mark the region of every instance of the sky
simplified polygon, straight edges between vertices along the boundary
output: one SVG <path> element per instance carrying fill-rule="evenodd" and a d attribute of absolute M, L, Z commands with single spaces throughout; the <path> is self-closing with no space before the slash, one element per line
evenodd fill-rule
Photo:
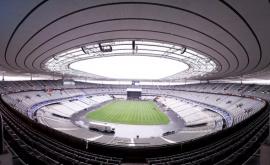
<path fill-rule="evenodd" d="M 76 62 L 70 65 L 70 68 L 94 74 L 111 78 L 134 79 L 158 79 L 169 76 L 184 70 L 188 69 L 187 65 L 181 62 L 173 60 L 161 58 L 154 57 L 138 56 L 116 56 L 112 57 L 107 57 L 91 59 L 86 60 L 82 61 Z"/>

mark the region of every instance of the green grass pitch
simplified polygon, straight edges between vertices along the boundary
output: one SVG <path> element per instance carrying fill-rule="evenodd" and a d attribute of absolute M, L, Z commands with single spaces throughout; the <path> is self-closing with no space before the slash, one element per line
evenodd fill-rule
<path fill-rule="evenodd" d="M 91 120 L 114 123 L 128 124 L 139 125 L 155 125 L 166 124 L 170 123 L 168 118 L 164 113 L 160 111 L 157 105 L 152 101 L 144 101 L 122 100 L 117 100 L 104 105 L 95 111 L 87 113 L 86 118 L 90 120 Z"/>

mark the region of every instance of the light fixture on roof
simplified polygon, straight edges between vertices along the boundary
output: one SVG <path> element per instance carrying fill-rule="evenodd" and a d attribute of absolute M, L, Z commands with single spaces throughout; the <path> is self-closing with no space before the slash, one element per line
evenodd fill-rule
<path fill-rule="evenodd" d="M 181 54 L 185 53 L 186 49 L 186 47 L 182 47 L 181 52 Z"/>
<path fill-rule="evenodd" d="M 205 61 L 205 63 L 209 63 L 211 61 L 208 57 Z"/>
<path fill-rule="evenodd" d="M 135 47 L 136 43 L 135 45 L 135 40 L 133 40 L 132 43 L 132 49 L 135 50 Z"/>
<path fill-rule="evenodd" d="M 55 60 L 59 60 L 60 59 L 56 56 L 53 56 L 54 61 Z"/>
<path fill-rule="evenodd" d="M 112 46 L 110 45 L 102 45 L 102 43 L 100 43 L 98 44 L 101 52 L 112 52 Z"/>
<path fill-rule="evenodd" d="M 179 77 L 194 76 L 199 75 L 198 69 L 205 74 L 211 72 L 216 69 L 217 65 L 212 59 L 204 55 L 199 52 L 194 51 L 190 49 L 186 46 L 181 44 L 177 45 L 147 40 L 144 41 L 140 40 L 131 39 L 129 40 L 106 40 L 95 43 L 80 46 L 71 50 L 65 51 L 67 52 L 62 52 L 54 56 L 45 63 L 43 67 L 46 69 L 53 71 L 57 73 L 62 73 L 65 68 L 68 68 L 71 74 L 76 75 L 80 74 L 74 70 L 73 70 L 68 67 L 71 63 L 89 58 L 94 58 L 112 56 L 120 56 L 118 55 L 130 56 L 134 55 L 138 56 L 140 55 L 145 56 L 152 55 L 156 57 L 162 57 L 186 63 L 190 65 L 190 69 L 178 75 L 174 75 L 169 78 L 172 79 L 178 79 Z M 90 75 L 89 77 L 95 78 L 96 75 Z M 138 51 L 139 47 L 140 45 L 140 51 Z"/>
<path fill-rule="evenodd" d="M 138 46 L 136 46 L 135 51 L 136 54 L 138 51 Z"/>
<path fill-rule="evenodd" d="M 132 43 L 132 52 L 133 54 L 138 52 L 138 47 L 135 42 L 135 40 L 133 40 Z"/>
<path fill-rule="evenodd" d="M 89 54 L 89 50 L 85 47 L 87 46 L 83 46 L 81 47 L 82 51 L 86 54 Z"/>

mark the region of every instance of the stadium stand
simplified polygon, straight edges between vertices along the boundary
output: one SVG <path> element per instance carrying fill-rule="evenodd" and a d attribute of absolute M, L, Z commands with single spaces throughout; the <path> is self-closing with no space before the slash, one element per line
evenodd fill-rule
<path fill-rule="evenodd" d="M 89 106 L 106 101 L 112 98 L 108 95 L 103 94 L 119 94 L 125 86 L 115 86 L 116 91 L 111 85 L 109 90 L 104 86 L 101 88 L 95 87 L 95 84 L 84 84 L 73 89 L 64 88 L 61 83 L 49 81 L 32 81 L 31 84 L 36 84 L 37 86 L 24 82 L 16 82 L 20 89 L 15 88 L 15 92 L 8 88 L 4 88 L 2 98 L 5 102 L 1 101 L 0 109 L 4 116 L 4 133 L 7 143 L 24 163 L 49 164 L 121 164 L 121 162 L 138 162 L 152 164 L 230 164 L 233 162 L 244 162 L 249 156 L 253 154 L 268 134 L 269 130 L 268 117 L 269 115 L 268 104 L 262 100 L 258 99 L 255 93 L 251 97 L 248 86 L 246 89 L 247 96 L 243 91 L 241 95 L 233 90 L 225 90 L 218 88 L 210 92 L 207 88 L 208 84 L 181 86 L 174 87 L 178 91 L 172 91 L 165 86 L 160 94 L 158 101 L 174 111 L 180 116 L 187 120 L 188 125 L 192 123 L 199 124 L 202 122 L 215 123 L 221 119 L 222 116 L 213 111 L 204 112 L 205 108 L 223 110 L 218 112 L 227 112 L 233 119 L 232 125 L 222 129 L 222 123 L 212 129 L 211 133 L 203 133 L 202 129 L 191 128 L 187 128 L 179 132 L 165 136 L 166 139 L 176 142 L 172 144 L 160 145 L 164 143 L 164 139 L 160 138 L 151 139 L 153 147 L 144 147 L 150 140 L 146 138 L 133 139 L 138 147 L 125 145 L 121 147 L 120 143 L 131 143 L 128 139 L 114 139 L 105 136 L 97 140 L 96 142 L 92 141 L 87 142 L 83 139 L 62 133 L 43 124 L 39 124 L 34 120 L 25 112 L 36 103 L 51 100 L 56 100 L 64 102 L 73 107 L 59 104 L 65 107 L 65 113 L 71 113 L 67 116 Z M 49 118 L 56 118 L 60 121 L 59 125 L 69 120 L 64 118 L 60 119 L 51 113 L 47 113 L 49 107 L 44 108 L 36 114 L 38 121 L 45 120 L 39 117 L 46 115 Z M 185 109 L 193 107 L 192 113 L 199 113 L 206 118 L 189 117 L 189 112 L 185 112 Z M 158 94 L 153 87 L 145 86 L 148 89 L 146 95 Z M 44 92 L 46 86 L 54 86 L 51 84 L 55 84 L 51 94 Z M 63 108 L 59 108 L 60 112 L 61 116 L 63 115 Z M 109 141 L 112 143 L 104 144 Z M 72 126 L 71 122 L 68 126 Z M 236 85 L 232 84 L 229 87 Z M 83 98 L 76 98 L 79 96 Z M 158 152 L 161 150 L 165 152 Z"/>
<path fill-rule="evenodd" d="M 61 0 L 1 0 L 0 5 L 0 96 L 0 165 L 147 165 L 269 165 L 270 159 L 269 113 L 270 93 L 270 12 L 269 8 L 270 0 L 205 0 L 201 1 L 181 0 Z"/>

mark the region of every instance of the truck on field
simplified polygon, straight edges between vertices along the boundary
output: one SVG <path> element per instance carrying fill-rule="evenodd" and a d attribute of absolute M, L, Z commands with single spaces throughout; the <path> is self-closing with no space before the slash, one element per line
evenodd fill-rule
<path fill-rule="evenodd" d="M 92 130 L 100 132 L 109 133 L 115 133 L 115 128 L 112 127 L 106 123 L 105 123 L 89 122 L 89 130 Z"/>

